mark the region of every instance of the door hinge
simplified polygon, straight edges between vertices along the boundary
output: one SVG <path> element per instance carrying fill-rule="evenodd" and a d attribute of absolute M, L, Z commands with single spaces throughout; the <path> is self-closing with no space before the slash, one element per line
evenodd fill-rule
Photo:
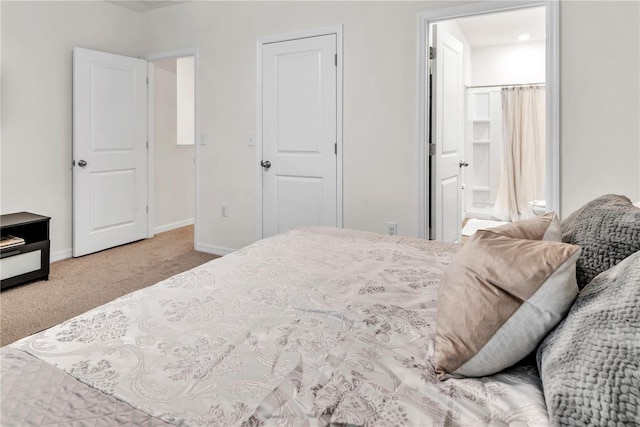
<path fill-rule="evenodd" d="M 146 206 L 146 211 L 147 215 L 149 211 L 149 207 L 147 206 Z"/>
<path fill-rule="evenodd" d="M 429 151 L 428 155 L 431 156 L 437 155 L 436 154 L 436 144 L 428 144 L 429 150 L 427 151 Z"/>
<path fill-rule="evenodd" d="M 435 59 L 436 57 L 436 48 L 434 47 L 429 47 L 429 59 Z"/>
<path fill-rule="evenodd" d="M 335 143 L 334 146 L 334 152 L 336 156 L 337 154 L 337 143 Z"/>
<path fill-rule="evenodd" d="M 338 56 L 337 54 L 338 53 L 334 54 L 334 64 L 337 68 L 338 60 Z"/>
<path fill-rule="evenodd" d="M 149 147 L 149 142 L 147 139 L 146 144 L 146 148 L 148 151 Z"/>
<path fill-rule="evenodd" d="M 149 85 L 149 78 L 147 75 L 146 80 L 146 84 Z"/>

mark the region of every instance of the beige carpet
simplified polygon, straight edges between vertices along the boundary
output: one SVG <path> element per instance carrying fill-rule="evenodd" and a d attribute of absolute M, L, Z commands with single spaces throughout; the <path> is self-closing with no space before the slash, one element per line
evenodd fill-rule
<path fill-rule="evenodd" d="M 33 282 L 5 290 L 0 293 L 0 342 L 4 345 L 52 326 L 132 291 L 146 287 L 180 272 L 187 270 L 215 258 L 215 255 L 193 251 L 193 226 L 189 226 L 158 234 L 153 238 L 137 242 L 78 258 L 60 261 L 52 264 L 49 280 Z"/>

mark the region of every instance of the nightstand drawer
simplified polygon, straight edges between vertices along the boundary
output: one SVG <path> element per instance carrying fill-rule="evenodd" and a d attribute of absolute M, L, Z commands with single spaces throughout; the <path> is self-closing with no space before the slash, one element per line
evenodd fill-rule
<path fill-rule="evenodd" d="M 24 253 L 0 259 L 0 280 L 4 280 L 34 271 L 41 270 L 42 249 Z"/>

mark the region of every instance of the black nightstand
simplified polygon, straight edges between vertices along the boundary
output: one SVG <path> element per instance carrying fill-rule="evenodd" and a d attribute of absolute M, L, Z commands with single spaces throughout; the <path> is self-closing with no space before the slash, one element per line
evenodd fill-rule
<path fill-rule="evenodd" d="M 0 249 L 0 289 L 4 289 L 31 281 L 42 279 L 48 280 L 50 265 L 49 217 L 34 214 L 26 212 L 0 215 L 0 232 L 3 237 L 10 235 L 24 239 L 24 243 L 17 246 L 6 247 Z"/>

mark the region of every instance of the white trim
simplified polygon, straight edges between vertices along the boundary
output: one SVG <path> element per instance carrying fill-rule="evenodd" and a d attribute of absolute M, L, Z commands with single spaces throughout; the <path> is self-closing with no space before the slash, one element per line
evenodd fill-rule
<path fill-rule="evenodd" d="M 199 48 L 185 48 L 176 50 L 162 52 L 150 53 L 143 56 L 143 60 L 144 59 L 150 62 L 166 59 L 170 59 L 189 56 L 193 56 L 196 57 L 199 53 Z"/>
<path fill-rule="evenodd" d="M 562 218 L 560 210 L 560 85 L 560 73 L 559 68 L 560 58 L 559 37 L 560 33 L 559 26 L 560 19 L 559 14 L 559 1 L 552 0 L 547 4 L 546 15 L 547 26 L 546 51 L 546 115 L 545 119 L 546 125 L 546 186 L 545 190 L 546 208 L 556 212 L 559 218 Z"/>
<path fill-rule="evenodd" d="M 336 34 L 338 38 L 338 45 L 339 53 L 341 52 L 342 42 L 343 25 L 341 23 L 340 25 L 324 27 L 315 29 L 296 31 L 283 34 L 259 37 L 257 40 L 259 45 L 293 40 L 327 35 Z"/>
<path fill-rule="evenodd" d="M 194 217 L 193 221 L 194 227 L 194 250 L 200 245 L 200 235 L 199 218 L 200 200 L 199 196 L 200 192 L 199 172 L 200 168 L 199 154 L 200 148 L 199 115 L 199 79 L 199 67 L 199 48 L 186 48 L 166 52 L 152 53 L 145 55 L 144 59 L 150 62 L 161 60 L 190 56 L 194 56 L 194 131 L 195 139 L 199 142 L 195 144 L 194 163 Z M 149 132 L 149 162 L 153 164 L 153 158 L 154 136 L 153 132 Z M 149 200 L 149 218 L 153 218 L 153 206 Z M 151 79 L 149 80 L 149 92 L 152 92 Z M 153 176 L 149 175 L 149 181 L 153 182 Z M 150 193 L 149 199 L 152 199 L 153 193 Z M 150 102 L 152 101 L 152 96 L 149 96 Z"/>
<path fill-rule="evenodd" d="M 72 255 L 73 251 L 70 247 L 69 249 L 60 250 L 55 252 L 50 253 L 50 261 L 51 263 L 59 261 L 66 259 L 72 258 Z"/>
<path fill-rule="evenodd" d="M 156 227 L 154 229 L 155 234 L 156 234 L 168 231 L 187 226 L 194 224 L 194 218 L 189 218 L 184 220 Z"/>
<path fill-rule="evenodd" d="M 237 249 L 213 245 L 204 244 L 200 244 L 195 247 L 195 251 L 198 251 L 216 255 L 221 256 L 227 255 L 231 253 L 236 251 Z"/>
<path fill-rule="evenodd" d="M 339 25 L 311 30 L 307 30 L 271 36 L 259 37 L 256 42 L 257 67 L 256 80 L 256 167 L 257 169 L 262 158 L 262 47 L 266 44 L 334 34 L 336 35 L 336 50 L 338 57 L 337 65 L 336 100 L 337 106 L 336 139 L 337 147 L 336 170 L 337 178 L 336 182 L 337 212 L 336 224 L 338 228 L 343 228 L 343 25 Z M 256 229 L 256 236 L 258 240 L 263 239 L 262 180 L 262 173 L 258 169 L 257 178 Z"/>
<path fill-rule="evenodd" d="M 541 6 L 545 6 L 547 11 L 546 28 L 546 105 L 546 157 L 546 197 L 548 209 L 553 210 L 560 216 L 559 189 L 559 130 L 560 124 L 559 89 L 559 0 L 520 0 L 518 1 L 488 1 L 425 11 L 418 14 L 418 98 L 418 127 L 417 131 L 418 147 L 418 214 L 417 234 L 419 238 L 428 238 L 429 191 L 428 184 L 428 161 L 426 150 L 428 131 L 429 97 L 427 81 L 427 52 L 429 44 L 429 25 L 439 21 L 453 19 L 461 17 Z"/>
<path fill-rule="evenodd" d="M 155 66 L 148 61 L 147 64 L 147 76 L 148 80 L 147 89 L 148 103 L 147 116 L 148 125 L 147 142 L 148 146 L 147 151 L 148 180 L 147 188 L 148 192 L 147 199 L 147 204 L 148 208 L 147 217 L 148 224 L 147 229 L 147 238 L 154 238 L 154 219 L 155 207 L 154 198 L 155 190 L 154 167 L 155 141 Z"/>
<path fill-rule="evenodd" d="M 336 224 L 338 228 L 343 228 L 343 212 L 343 25 L 335 27 L 337 60 L 336 88 L 337 92 L 336 99 L 336 111 L 337 117 L 336 126 L 337 160 L 336 170 L 337 178 L 336 183 L 337 191 L 336 195 L 337 199 L 337 220 Z"/>
<path fill-rule="evenodd" d="M 263 188 L 263 175 L 258 166 L 262 159 L 262 47 L 264 43 L 258 38 L 256 41 L 256 56 L 257 60 L 256 79 L 256 111 L 255 148 L 256 156 L 254 167 L 257 169 L 256 178 L 256 191 L 257 195 L 256 204 L 256 240 L 261 240 L 263 235 L 263 208 L 262 204 Z"/>

